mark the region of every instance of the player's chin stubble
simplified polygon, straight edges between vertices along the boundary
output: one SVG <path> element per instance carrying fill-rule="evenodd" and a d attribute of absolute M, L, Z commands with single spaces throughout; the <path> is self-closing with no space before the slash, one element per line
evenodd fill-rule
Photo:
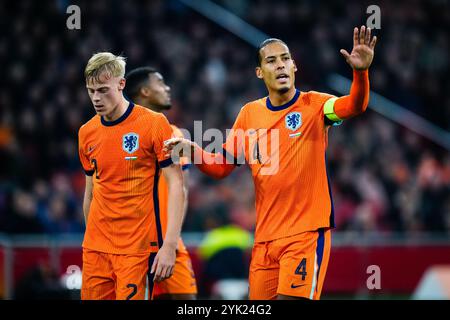
<path fill-rule="evenodd" d="M 281 95 L 287 93 L 289 91 L 289 87 L 282 87 L 284 88 L 280 88 L 278 91 L 279 94 Z"/>

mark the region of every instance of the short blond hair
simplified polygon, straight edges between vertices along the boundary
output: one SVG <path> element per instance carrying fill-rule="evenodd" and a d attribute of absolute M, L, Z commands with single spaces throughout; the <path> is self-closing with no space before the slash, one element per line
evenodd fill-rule
<path fill-rule="evenodd" d="M 119 55 L 117 56 L 109 52 L 100 52 L 93 55 L 89 60 L 87 64 L 84 72 L 85 78 L 88 81 L 93 80 L 100 83 L 100 77 L 103 73 L 110 77 L 124 77 L 125 75 L 126 60 L 125 57 Z"/>

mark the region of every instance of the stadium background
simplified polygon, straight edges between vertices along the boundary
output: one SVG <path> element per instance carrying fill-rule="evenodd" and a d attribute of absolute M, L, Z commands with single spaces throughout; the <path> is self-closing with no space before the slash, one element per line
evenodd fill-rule
<path fill-rule="evenodd" d="M 148 64 L 159 69 L 171 87 L 173 107 L 166 115 L 177 126 L 192 131 L 194 120 L 203 120 L 203 128 L 230 128 L 241 106 L 246 102 L 267 95 L 264 86 L 254 75 L 255 50 L 253 46 L 178 0 L 156 1 L 0 1 L 0 63 L 3 75 L 0 79 L 0 159 L 0 296 L 4 298 L 29 297 L 40 292 L 41 296 L 77 298 L 76 291 L 63 290 L 61 280 L 70 265 L 81 265 L 80 245 L 84 228 L 82 209 L 84 178 L 77 155 L 77 134 L 79 126 L 95 114 L 84 86 L 83 71 L 86 62 L 94 52 L 109 51 L 127 56 L 127 69 Z M 416 127 L 402 125 L 369 109 L 365 114 L 331 130 L 327 156 L 331 177 L 337 227 L 323 298 L 409 298 L 430 266 L 450 263 L 450 154 L 446 148 L 415 132 Z M 339 53 L 340 48 L 351 49 L 353 27 L 365 24 L 368 17 L 366 9 L 371 3 L 381 7 L 381 29 L 375 32 L 379 39 L 370 73 L 372 90 L 429 121 L 446 132 L 450 131 L 449 35 L 450 13 L 448 1 L 379 1 L 375 3 L 356 1 L 224 1 L 214 1 L 268 35 L 281 38 L 289 45 L 298 66 L 297 87 L 303 91 L 314 90 L 335 93 L 327 80 L 332 72 L 350 78 L 352 72 Z M 253 186 L 249 170 L 240 168 L 224 181 L 213 181 L 192 168 L 191 172 L 189 206 L 183 230 L 184 238 L 194 257 L 194 267 L 201 278 L 205 262 L 197 249 L 207 231 L 231 223 L 251 232 L 255 221 Z M 382 290 L 368 290 L 366 285 L 368 265 L 380 265 L 382 277 Z M 68 30 L 66 9 L 71 3 L 81 7 L 81 30 Z M 203 290 L 202 298 L 212 297 L 210 290 Z"/>

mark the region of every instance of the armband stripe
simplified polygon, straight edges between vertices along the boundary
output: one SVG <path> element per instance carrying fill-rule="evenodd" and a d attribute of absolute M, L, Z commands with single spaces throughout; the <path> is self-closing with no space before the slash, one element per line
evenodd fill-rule
<path fill-rule="evenodd" d="M 324 105 L 324 115 L 330 120 L 334 122 L 338 122 L 343 121 L 335 114 L 334 110 L 334 107 L 335 101 L 339 98 L 335 97 L 327 100 Z"/>

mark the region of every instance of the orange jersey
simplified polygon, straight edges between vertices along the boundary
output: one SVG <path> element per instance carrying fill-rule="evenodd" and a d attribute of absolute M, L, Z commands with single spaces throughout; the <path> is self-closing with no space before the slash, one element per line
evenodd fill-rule
<path fill-rule="evenodd" d="M 87 175 L 93 175 L 93 197 L 90 208 L 83 244 L 83 248 L 114 254 L 132 254 L 158 251 L 158 245 L 162 245 L 162 237 L 158 199 L 158 180 L 160 176 L 160 169 L 171 164 L 171 159 L 163 153 L 163 142 L 171 137 L 172 130 L 164 115 L 152 111 L 131 102 L 125 114 L 115 121 L 109 122 L 97 115 L 81 127 L 79 131 L 79 154 L 82 165 Z"/>
<path fill-rule="evenodd" d="M 301 93 L 298 89 L 293 99 L 284 105 L 276 107 L 272 106 L 268 97 L 250 102 L 242 108 L 230 133 L 224 146 L 225 154 L 233 155 L 238 160 L 244 156 L 251 169 L 255 187 L 256 223 L 255 242 L 270 241 L 325 227 L 334 227 L 332 200 L 327 175 L 325 156 L 328 126 L 325 124 L 323 107 L 325 102 L 334 96 L 313 91 Z M 238 133 L 239 130 L 248 132 L 243 136 Z"/>
<path fill-rule="evenodd" d="M 163 236 L 164 238 L 166 231 L 167 227 L 168 207 L 168 186 L 164 176 L 161 176 L 159 180 L 158 190 L 159 194 L 160 213 L 162 230 Z M 183 138 L 184 136 L 180 130 L 175 126 L 171 125 L 173 132 L 172 137 L 178 137 Z M 184 252 L 188 252 L 183 242 L 180 237 L 178 244 L 177 250 Z M 184 157 L 180 159 L 180 164 L 185 171 L 189 166 L 187 159 Z"/>

